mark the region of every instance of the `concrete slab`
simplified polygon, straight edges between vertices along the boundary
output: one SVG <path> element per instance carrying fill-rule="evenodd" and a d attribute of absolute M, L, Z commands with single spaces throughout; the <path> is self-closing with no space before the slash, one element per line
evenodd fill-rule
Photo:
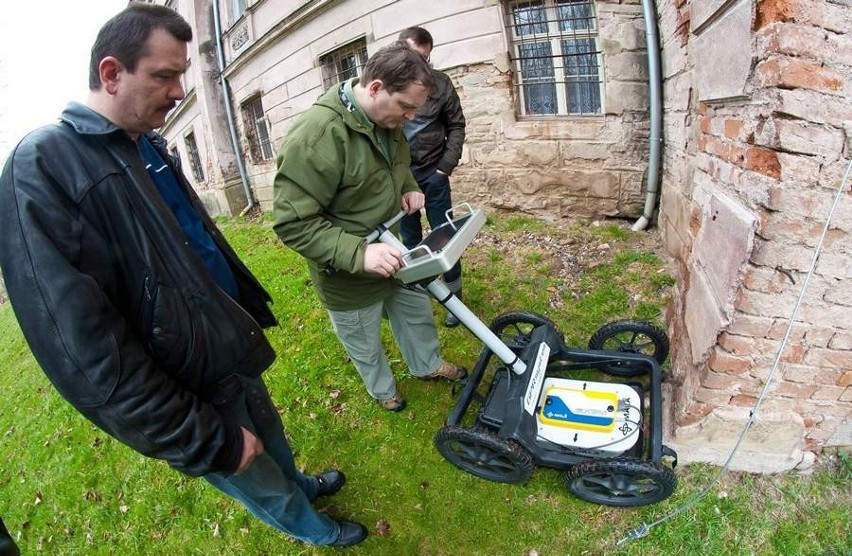
<path fill-rule="evenodd" d="M 702 223 L 695 245 L 694 258 L 698 265 L 707 270 L 706 275 L 715 296 L 723 305 L 723 312 L 736 291 L 740 279 L 740 275 L 754 248 L 754 233 L 757 227 L 757 216 L 742 206 L 738 201 L 719 191 L 713 191 L 703 209 Z"/>
<path fill-rule="evenodd" d="M 791 411 L 781 412 L 759 412 L 730 465 L 731 470 L 764 473 L 774 473 L 804 468 L 812 460 L 803 449 L 802 441 L 805 433 L 804 421 L 800 415 Z M 684 464 L 700 462 L 722 465 L 726 462 L 749 418 L 750 407 L 719 407 L 694 424 L 676 429 L 673 438 L 666 440 L 667 444 L 678 452 L 679 463 Z"/>
<path fill-rule="evenodd" d="M 710 101 L 745 96 L 745 88 L 751 72 L 752 50 L 743 46 L 751 44 L 751 32 L 752 10 L 751 2 L 741 2 L 726 13 L 702 33 L 693 43 L 691 50 L 695 57 L 699 100 Z M 703 2 L 693 2 L 694 6 Z"/>

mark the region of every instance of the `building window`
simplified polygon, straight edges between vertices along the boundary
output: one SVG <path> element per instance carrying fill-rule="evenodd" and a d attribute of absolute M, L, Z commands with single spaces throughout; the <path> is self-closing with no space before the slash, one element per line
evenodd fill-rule
<path fill-rule="evenodd" d="M 193 177 L 196 183 L 204 182 L 204 174 L 194 134 L 191 132 L 184 136 L 184 140 Z"/>
<path fill-rule="evenodd" d="M 324 91 L 336 84 L 361 75 L 368 58 L 365 39 L 359 39 L 320 57 L 320 63 L 322 67 Z"/>
<path fill-rule="evenodd" d="M 246 0 L 232 0 L 232 13 L 233 17 L 232 21 L 237 21 L 243 15 L 247 8 L 246 4 Z"/>
<path fill-rule="evenodd" d="M 242 104 L 242 111 L 247 134 L 252 158 L 255 163 L 259 163 L 266 160 L 272 159 L 274 155 L 270 140 L 268 127 L 260 95 L 258 95 Z"/>
<path fill-rule="evenodd" d="M 577 115 L 600 114 L 602 94 L 601 56 L 598 39 L 598 29 L 592 0 L 538 0 L 507 3 L 506 25 L 513 51 L 514 86 L 518 100 L 518 110 L 521 115 Z"/>

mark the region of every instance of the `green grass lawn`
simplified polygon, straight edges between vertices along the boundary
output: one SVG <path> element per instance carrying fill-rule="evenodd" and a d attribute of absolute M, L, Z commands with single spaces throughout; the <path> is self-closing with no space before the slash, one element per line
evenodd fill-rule
<path fill-rule="evenodd" d="M 593 505 L 573 497 L 564 489 L 562 471 L 538 467 L 528 484 L 511 485 L 488 482 L 453 467 L 433 448 L 433 438 L 455 402 L 451 385 L 417 381 L 407 375 L 397 349 L 389 348 L 391 361 L 409 407 L 401 413 L 388 413 L 371 401 L 337 341 L 309 283 L 304 263 L 276 240 L 267 220 L 249 221 L 221 220 L 225 233 L 273 297 L 280 326 L 267 331 L 279 357 L 265 375 L 297 454 L 297 463 L 314 473 L 336 466 L 350 478 L 341 493 L 325 502 L 325 512 L 366 524 L 372 533 L 368 541 L 340 552 L 369 555 L 768 554 L 850 554 L 850 462 L 843 457 L 809 475 L 756 476 L 729 473 L 705 499 L 641 539 L 618 546 L 617 542 L 642 523 L 651 523 L 695 497 L 713 478 L 717 469 L 700 465 L 678 468 L 679 486 L 673 496 L 659 505 L 625 510 Z M 199 480 L 183 477 L 160 462 L 142 457 L 100 432 L 57 395 L 32 358 L 8 304 L 0 307 L 0 382 L 0 514 L 25 554 L 319 554 L 335 552 L 290 541 Z M 617 318 L 644 318 L 659 323 L 673 283 L 651 233 L 631 233 L 626 226 L 582 223 L 557 228 L 523 217 L 493 216 L 465 254 L 465 303 L 486 323 L 499 314 L 519 310 L 541 312 L 558 323 L 570 345 L 583 346 L 598 327 Z M 444 358 L 471 367 L 482 345 L 465 329 L 439 329 Z"/>

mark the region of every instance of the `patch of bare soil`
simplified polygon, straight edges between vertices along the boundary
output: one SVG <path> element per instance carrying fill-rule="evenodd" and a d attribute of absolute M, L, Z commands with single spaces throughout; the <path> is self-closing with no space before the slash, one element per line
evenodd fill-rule
<path fill-rule="evenodd" d="M 668 267 L 673 266 L 671 258 L 665 250 L 659 230 L 652 229 L 641 232 L 630 232 L 631 222 L 619 220 L 595 221 L 585 224 L 573 221 L 559 221 L 540 231 L 503 231 L 481 230 L 465 253 L 466 264 L 487 266 L 492 252 L 498 252 L 502 258 L 521 268 L 529 264 L 530 258 L 534 256 L 540 265 L 548 265 L 554 276 L 561 279 L 567 291 L 576 291 L 578 283 L 583 274 L 611 260 L 615 251 L 627 249 L 643 252 L 652 252 Z M 624 237 L 616 237 L 612 234 L 601 233 L 601 228 L 617 226 L 625 231 Z M 666 268 L 671 274 L 673 268 Z"/>

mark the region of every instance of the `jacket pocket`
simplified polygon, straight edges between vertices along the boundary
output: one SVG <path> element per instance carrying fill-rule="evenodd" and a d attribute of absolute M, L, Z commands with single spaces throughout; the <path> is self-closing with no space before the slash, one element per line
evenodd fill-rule
<path fill-rule="evenodd" d="M 146 339 L 146 350 L 152 359 L 170 375 L 176 377 L 189 362 L 195 341 L 195 333 L 187 301 L 180 291 L 156 282 L 152 277 L 146 275 L 140 314 L 143 333 Z"/>

